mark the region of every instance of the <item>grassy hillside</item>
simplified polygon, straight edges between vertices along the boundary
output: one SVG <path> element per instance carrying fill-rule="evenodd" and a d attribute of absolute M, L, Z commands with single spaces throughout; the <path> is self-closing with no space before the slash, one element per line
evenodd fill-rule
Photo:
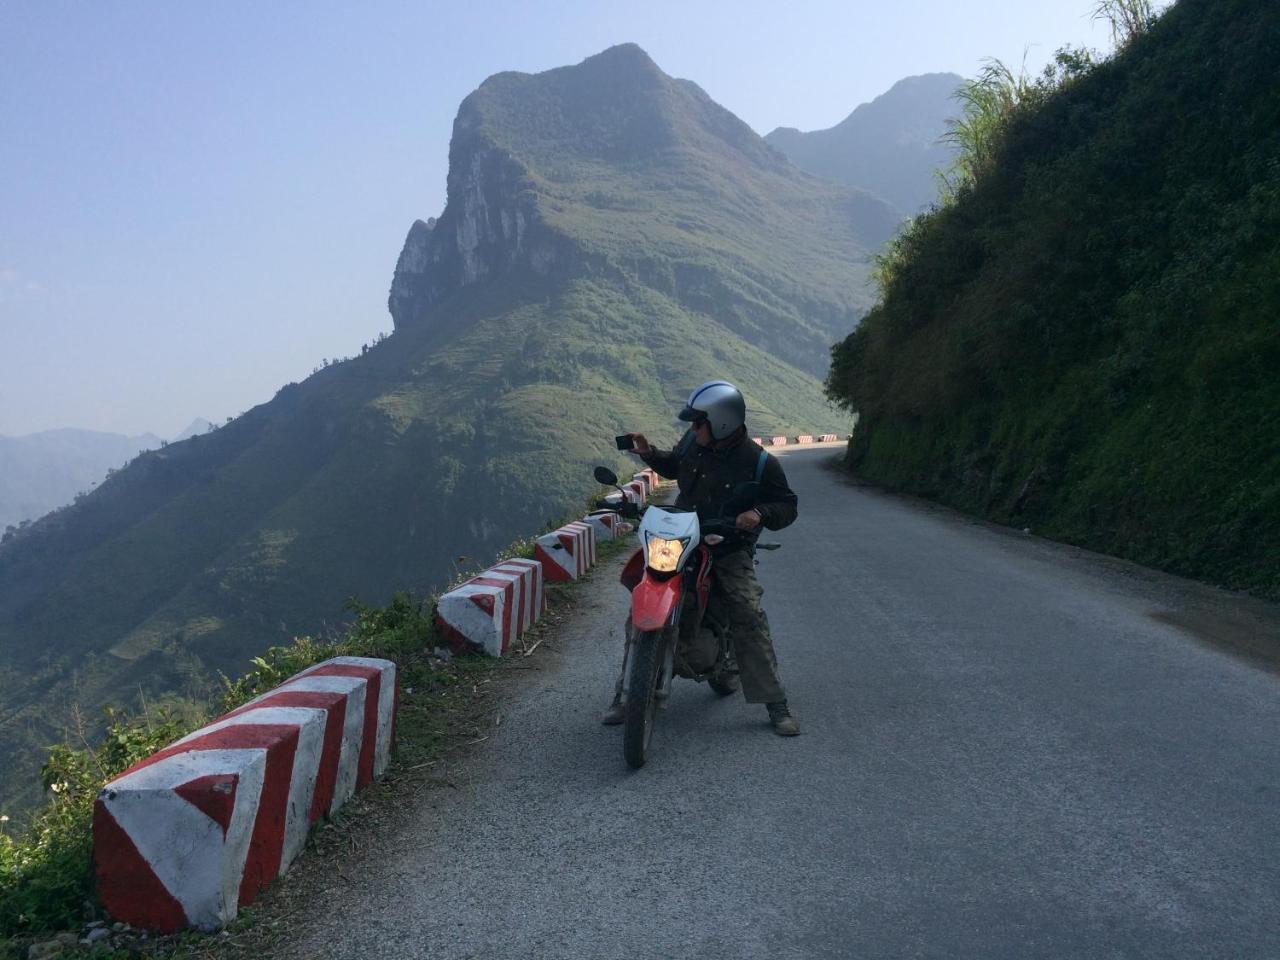
<path fill-rule="evenodd" d="M 103 703 L 174 691 L 200 697 L 217 669 L 236 675 L 260 650 L 301 633 L 322 633 L 343 617 L 343 601 L 352 594 L 377 604 L 401 589 L 423 594 L 451 579 L 460 563 L 485 562 L 510 540 L 536 532 L 593 491 L 592 463 L 626 467 L 611 438 L 627 428 L 674 440 L 675 415 L 690 387 L 714 376 L 731 377 L 745 389 L 751 428 L 766 433 L 842 428 L 815 375 L 835 329 L 849 329 L 867 299 L 865 261 L 883 204 L 799 173 L 693 85 L 664 76 L 639 49 L 627 46 L 562 71 L 490 79 L 461 109 L 453 141 L 448 206 L 434 226 L 414 227 L 392 289 L 397 332 L 356 358 L 331 365 L 218 430 L 144 454 L 78 503 L 25 529 L 0 548 L 0 754 L 9 770 L 4 796 L 33 797 L 39 748 L 58 738 L 70 705 L 80 703 L 91 719 Z M 535 108 L 562 117 L 563 127 L 524 122 Z M 763 205 L 771 190 L 790 202 Z"/>
<path fill-rule="evenodd" d="M 1280 597 L 1280 190 L 1280 6 L 1255 0 L 1182 0 L 1112 59 L 1025 98 L 1004 122 L 987 161 L 950 205 L 916 221 L 886 265 L 887 290 L 865 322 L 835 350 L 829 393 L 860 414 L 849 462 L 868 477 L 1050 536 L 1197 577 Z"/>

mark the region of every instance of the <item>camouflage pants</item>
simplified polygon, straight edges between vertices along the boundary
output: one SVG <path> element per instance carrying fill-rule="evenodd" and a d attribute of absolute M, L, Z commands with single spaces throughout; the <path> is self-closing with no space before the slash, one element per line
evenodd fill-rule
<path fill-rule="evenodd" d="M 749 703 L 770 703 L 784 700 L 786 696 L 778 674 L 768 619 L 761 602 L 763 591 L 757 576 L 753 556 L 744 549 L 716 558 L 713 568 L 711 593 L 708 613 L 728 623 L 735 657 L 737 661 L 744 697 Z M 713 647 L 705 651 L 691 652 L 690 659 L 713 663 L 717 652 Z M 707 643 L 708 632 L 704 631 L 698 637 Z"/>

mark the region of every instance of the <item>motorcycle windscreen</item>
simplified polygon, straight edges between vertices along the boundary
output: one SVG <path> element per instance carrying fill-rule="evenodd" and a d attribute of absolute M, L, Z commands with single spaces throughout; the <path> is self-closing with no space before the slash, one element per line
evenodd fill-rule
<path fill-rule="evenodd" d="M 644 631 L 658 630 L 673 624 L 681 607 L 683 591 L 682 577 L 677 575 L 661 582 L 650 577 L 644 577 L 632 590 L 632 619 L 636 629 Z"/>

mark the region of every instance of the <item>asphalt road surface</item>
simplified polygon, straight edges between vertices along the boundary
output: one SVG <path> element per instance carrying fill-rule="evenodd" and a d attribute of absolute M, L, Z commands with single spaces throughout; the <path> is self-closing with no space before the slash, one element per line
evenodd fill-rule
<path fill-rule="evenodd" d="M 598 725 L 617 669 L 627 594 L 612 575 L 598 577 L 587 607 L 558 641 L 552 661 L 519 688 L 490 740 L 476 749 L 458 786 L 422 804 L 384 844 L 343 868 L 355 882 L 300 925 L 299 957 L 582 958 L 704 957 L 709 958 L 1280 958 L 1280 672 L 1242 649 L 1280 649 L 1280 609 L 849 483 L 828 466 L 835 454 L 828 448 L 788 452 L 783 464 L 800 499 L 800 518 L 759 562 L 783 676 L 805 734 L 789 740 L 772 735 L 763 709 L 680 680 L 659 719 L 650 763 L 638 773 L 624 768 L 619 730 Z"/>

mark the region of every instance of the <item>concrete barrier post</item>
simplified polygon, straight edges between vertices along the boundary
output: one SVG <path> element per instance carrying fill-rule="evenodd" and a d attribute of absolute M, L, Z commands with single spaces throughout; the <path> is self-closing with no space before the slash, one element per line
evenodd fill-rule
<path fill-rule="evenodd" d="M 509 584 L 486 584 L 469 581 L 440 596 L 437 606 L 437 621 L 444 635 L 456 651 L 469 646 L 477 646 L 491 655 L 500 656 L 505 648 L 510 629 L 512 591 Z"/>
<path fill-rule="evenodd" d="M 93 826 L 94 859 L 100 897 L 113 917 L 133 926 L 170 932 L 189 926 L 209 931 L 224 926 L 301 852 L 311 825 L 385 770 L 393 740 L 398 689 L 395 665 L 390 661 L 366 658 L 336 658 L 304 671 L 273 690 L 129 768 L 105 786 L 95 802 Z"/>
<path fill-rule="evenodd" d="M 579 574 L 585 573 L 597 563 L 597 551 L 595 531 L 591 525 L 580 521 L 573 521 L 565 525 L 565 529 L 572 530 L 583 546 L 579 554 L 581 560 Z"/>
<path fill-rule="evenodd" d="M 513 558 L 494 565 L 491 570 L 519 574 L 524 582 L 524 593 L 530 599 L 525 608 L 529 616 L 526 628 L 537 622 L 547 607 L 547 601 L 543 583 L 543 565 L 537 561 L 525 558 Z"/>
<path fill-rule="evenodd" d="M 595 560 L 594 530 L 586 524 L 575 521 L 535 540 L 535 558 L 543 565 L 544 579 L 550 582 L 562 582 L 577 579 L 588 570 Z"/>
<path fill-rule="evenodd" d="M 597 541 L 606 541 L 614 539 L 618 534 L 618 527 L 620 520 L 619 514 L 613 511 L 603 510 L 597 510 L 583 518 L 583 522 L 592 526 L 595 531 L 595 537 Z"/>

